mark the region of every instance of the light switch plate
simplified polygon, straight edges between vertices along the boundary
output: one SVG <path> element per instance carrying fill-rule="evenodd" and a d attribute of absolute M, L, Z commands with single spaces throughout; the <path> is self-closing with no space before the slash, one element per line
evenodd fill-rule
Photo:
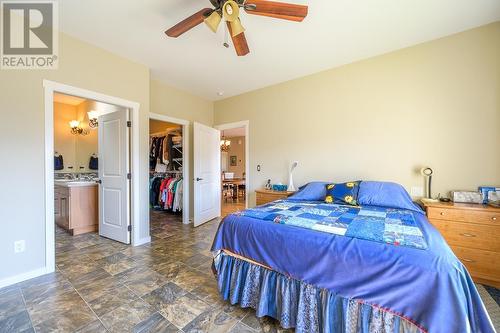
<path fill-rule="evenodd" d="M 20 253 L 25 251 L 25 240 L 19 240 L 14 242 L 14 252 L 16 253 Z"/>
<path fill-rule="evenodd" d="M 414 186 L 412 187 L 411 188 L 410 193 L 412 197 L 423 197 L 423 187 L 419 186 Z"/>

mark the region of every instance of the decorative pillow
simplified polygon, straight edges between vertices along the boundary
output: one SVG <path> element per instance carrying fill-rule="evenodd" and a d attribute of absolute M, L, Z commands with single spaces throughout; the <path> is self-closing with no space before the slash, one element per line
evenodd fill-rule
<path fill-rule="evenodd" d="M 316 181 L 318 182 L 311 182 L 299 188 L 299 191 L 288 197 L 288 199 L 295 200 L 320 201 L 324 201 L 326 194 L 326 185 L 330 183 L 326 182 L 322 182 Z"/>
<path fill-rule="evenodd" d="M 359 187 L 358 202 L 359 205 L 369 205 L 386 207 L 391 208 L 412 210 L 416 212 L 423 213 L 422 209 L 413 202 L 410 196 L 403 186 L 399 184 L 391 182 L 373 181 L 362 181 Z"/>
<path fill-rule="evenodd" d="M 335 184 L 326 184 L 326 191 L 325 202 L 328 203 L 344 204 L 353 205 L 358 205 L 358 194 L 360 181 L 354 181 L 350 182 Z"/>

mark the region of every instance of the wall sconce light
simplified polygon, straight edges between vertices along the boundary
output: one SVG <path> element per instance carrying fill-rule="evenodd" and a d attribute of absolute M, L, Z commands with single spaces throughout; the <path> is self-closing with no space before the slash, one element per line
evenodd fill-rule
<path fill-rule="evenodd" d="M 98 127 L 98 112 L 94 110 L 88 112 L 87 113 L 89 120 L 89 126 L 92 130 L 93 129 Z"/>
<path fill-rule="evenodd" d="M 69 124 L 71 129 L 71 133 L 75 135 L 87 135 L 88 133 L 88 131 L 80 127 L 80 122 L 76 120 L 73 120 L 69 122 Z"/>

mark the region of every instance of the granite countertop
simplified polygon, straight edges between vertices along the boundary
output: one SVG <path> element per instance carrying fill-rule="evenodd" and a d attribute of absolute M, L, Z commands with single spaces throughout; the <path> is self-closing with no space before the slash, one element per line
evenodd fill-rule
<path fill-rule="evenodd" d="M 99 185 L 94 181 L 80 180 L 54 180 L 54 185 L 58 186 L 69 187 L 80 187 L 91 186 L 95 186 Z"/>

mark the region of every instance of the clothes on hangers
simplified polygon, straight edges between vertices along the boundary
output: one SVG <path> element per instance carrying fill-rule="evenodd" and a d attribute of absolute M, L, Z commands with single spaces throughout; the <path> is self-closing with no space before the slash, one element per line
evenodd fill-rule
<path fill-rule="evenodd" d="M 168 176 L 168 172 L 165 176 L 157 176 L 150 179 L 150 204 L 152 208 L 176 212 L 180 212 L 182 209 L 182 184 L 183 182 L 182 177 L 177 176 L 175 177 Z"/>
<path fill-rule="evenodd" d="M 182 131 L 178 128 L 173 128 L 165 131 L 160 134 L 152 135 L 150 137 L 150 169 L 154 170 L 158 162 L 169 166 L 170 170 L 173 170 L 174 166 L 172 162 L 174 158 L 178 158 L 182 157 L 182 153 L 173 148 L 173 145 L 178 144 L 182 142 Z"/>

